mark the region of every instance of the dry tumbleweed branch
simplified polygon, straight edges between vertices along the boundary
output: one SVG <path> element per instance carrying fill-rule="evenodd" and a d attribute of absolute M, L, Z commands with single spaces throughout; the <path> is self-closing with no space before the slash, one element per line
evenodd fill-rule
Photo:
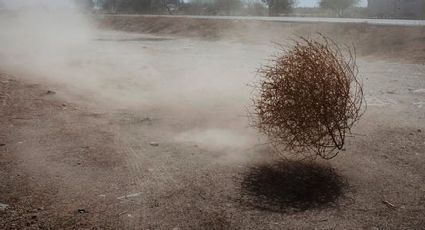
<path fill-rule="evenodd" d="M 262 79 L 256 86 L 258 95 L 254 98 L 255 113 L 256 117 L 254 124 L 260 131 L 268 136 L 277 148 L 307 156 L 319 156 L 326 159 L 334 158 L 343 147 L 346 135 L 363 114 L 365 107 L 362 85 L 357 78 L 358 71 L 354 48 L 347 47 L 342 49 L 331 39 L 322 36 L 319 40 L 301 38 L 291 49 L 282 49 L 282 54 L 275 57 L 270 65 L 263 67 L 258 71 Z"/>

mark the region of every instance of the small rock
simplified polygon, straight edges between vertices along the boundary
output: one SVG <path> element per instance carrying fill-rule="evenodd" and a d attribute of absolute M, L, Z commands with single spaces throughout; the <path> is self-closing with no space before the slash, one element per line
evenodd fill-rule
<path fill-rule="evenodd" d="M 84 209 L 78 209 L 78 213 L 83 214 L 83 213 L 87 213 L 88 212 Z"/>
<path fill-rule="evenodd" d="M 140 119 L 141 124 L 142 123 L 146 122 L 150 122 L 153 120 L 149 117 L 144 117 L 146 118 Z"/>
<path fill-rule="evenodd" d="M 116 198 L 120 200 L 124 199 L 137 197 L 141 195 L 143 193 L 137 192 L 139 193 L 135 193 L 119 197 Z"/>
<path fill-rule="evenodd" d="M 0 147 L 2 147 L 6 145 L 7 144 L 1 143 L 0 142 Z"/>
<path fill-rule="evenodd" d="M 150 145 L 155 147 L 159 146 L 159 143 L 154 142 L 150 142 Z"/>
<path fill-rule="evenodd" d="M 49 90 L 45 93 L 48 95 L 52 95 L 56 94 L 56 92 L 51 90 Z"/>
<path fill-rule="evenodd" d="M 0 204 L 0 211 L 2 211 L 6 210 L 9 206 L 9 205 L 1 203 Z"/>
<path fill-rule="evenodd" d="M 417 132 L 421 133 L 423 131 L 420 129 L 418 129 Z"/>
<path fill-rule="evenodd" d="M 425 89 L 417 89 L 412 92 L 420 94 L 422 93 L 425 93 Z"/>
<path fill-rule="evenodd" d="M 32 215 L 31 218 L 33 219 L 37 219 L 37 215 Z"/>

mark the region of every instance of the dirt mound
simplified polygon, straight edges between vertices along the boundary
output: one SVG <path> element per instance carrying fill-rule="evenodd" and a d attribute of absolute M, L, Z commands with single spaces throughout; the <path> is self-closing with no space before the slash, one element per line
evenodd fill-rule
<path fill-rule="evenodd" d="M 235 39 L 246 42 L 263 43 L 277 42 L 278 43 L 285 43 L 296 36 L 308 36 L 320 33 L 333 38 L 340 42 L 354 44 L 357 48 L 359 54 L 364 56 L 371 55 L 417 63 L 425 63 L 425 28 L 419 27 L 385 26 L 362 24 L 301 23 L 270 22 L 266 21 L 225 20 L 149 16 L 103 16 L 99 18 L 100 26 L 104 28 L 133 32 L 149 33 L 167 35 L 174 35 L 188 37 L 196 37 L 204 39 Z"/>

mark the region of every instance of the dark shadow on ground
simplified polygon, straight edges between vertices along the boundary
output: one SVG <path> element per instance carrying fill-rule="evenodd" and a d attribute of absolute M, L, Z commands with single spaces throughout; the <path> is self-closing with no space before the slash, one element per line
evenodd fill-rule
<path fill-rule="evenodd" d="M 242 193 L 242 203 L 259 209 L 276 212 L 303 211 L 309 209 L 322 207 L 336 202 L 337 198 L 341 195 L 346 184 L 345 180 L 341 176 L 336 173 L 334 169 L 314 162 L 284 161 L 271 164 L 266 164 L 258 165 L 250 169 L 244 176 L 241 183 Z"/>

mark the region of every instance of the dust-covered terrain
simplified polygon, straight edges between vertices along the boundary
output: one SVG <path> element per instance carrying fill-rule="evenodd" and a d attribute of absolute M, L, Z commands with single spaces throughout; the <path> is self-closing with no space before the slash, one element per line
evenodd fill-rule
<path fill-rule="evenodd" d="M 255 23 L 235 27 L 236 21 L 229 23 L 205 20 L 131 17 L 69 17 L 52 12 L 46 16 L 23 14 L 2 15 L 0 45 L 0 227 L 4 229 L 299 229 L 422 229 L 425 224 L 425 132 L 425 100 L 424 31 L 422 27 L 407 28 L 358 25 Z M 248 115 L 251 106 L 252 84 L 256 79 L 256 69 L 278 50 L 275 42 L 287 44 L 296 35 L 313 35 L 318 32 L 331 36 L 341 43 L 357 43 L 360 76 L 364 84 L 368 110 L 349 140 L 345 151 L 332 161 L 298 162 L 290 160 L 284 161 L 267 146 L 267 139 L 249 126 Z M 396 34 L 392 37 L 380 37 L 379 34 Z"/>
<path fill-rule="evenodd" d="M 416 27 L 387 25 L 387 26 L 370 25 L 365 23 L 348 23 L 342 24 L 334 23 L 295 23 L 270 21 L 238 20 L 225 19 L 217 20 L 200 18 L 168 17 L 120 16 L 105 16 L 99 17 L 99 25 L 103 28 L 122 30 L 129 32 L 153 33 L 157 34 L 199 38 L 214 40 L 226 38 L 244 42 L 269 45 L 271 43 L 275 43 L 287 45 L 289 41 L 293 40 L 300 36 L 311 37 L 319 33 L 330 36 L 342 44 L 355 45 L 358 53 L 363 56 L 373 56 L 398 61 L 403 60 L 413 63 L 424 64 L 425 60 L 425 27 L 421 26 Z"/>

